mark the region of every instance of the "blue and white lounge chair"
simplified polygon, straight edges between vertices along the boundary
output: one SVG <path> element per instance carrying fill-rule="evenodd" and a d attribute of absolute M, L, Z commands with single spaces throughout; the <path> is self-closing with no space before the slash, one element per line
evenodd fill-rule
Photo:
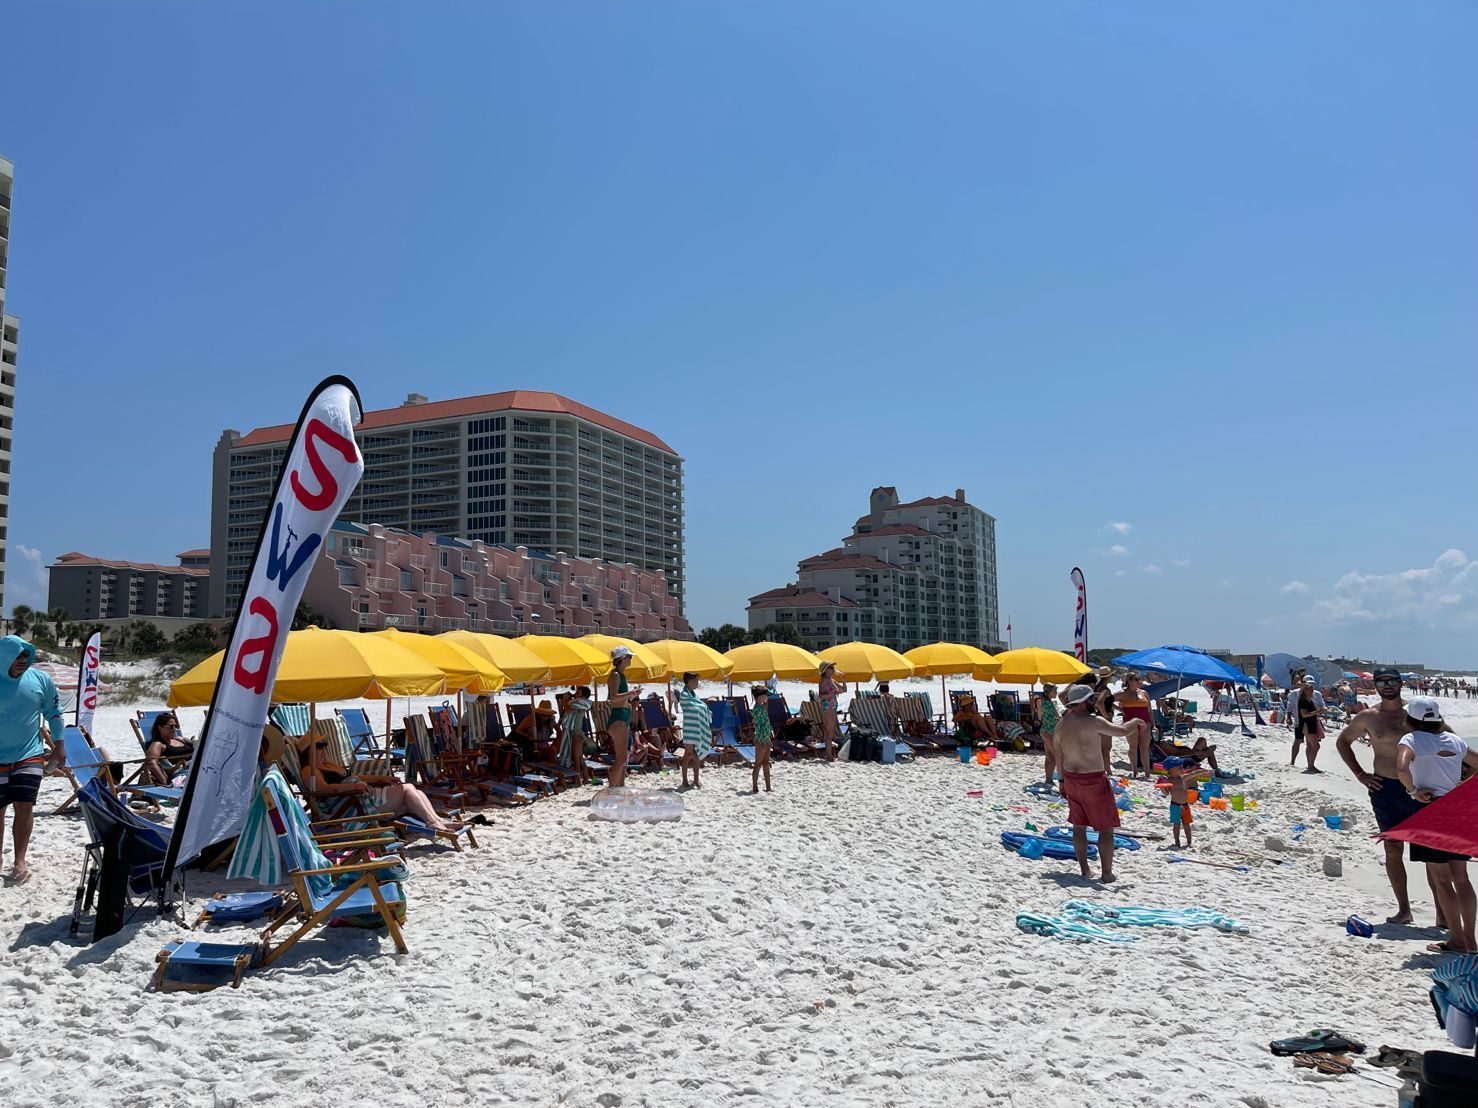
<path fill-rule="evenodd" d="M 192 940 L 170 941 L 156 957 L 156 968 L 152 983 L 155 991 L 163 993 L 177 991 L 203 992 L 228 984 L 234 988 L 239 987 L 243 973 L 260 961 L 263 952 L 260 944 L 241 945 Z M 185 980 L 167 975 L 172 968 L 188 975 Z"/>
<path fill-rule="evenodd" d="M 726 755 L 752 765 L 756 755 L 754 745 L 742 743 L 739 733 L 740 720 L 733 703 L 724 697 L 707 700 L 711 714 L 711 723 L 714 734 L 714 752 L 722 766 Z"/>

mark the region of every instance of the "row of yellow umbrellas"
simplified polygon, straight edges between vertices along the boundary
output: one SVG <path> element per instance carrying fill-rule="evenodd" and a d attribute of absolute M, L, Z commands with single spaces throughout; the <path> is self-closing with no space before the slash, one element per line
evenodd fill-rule
<path fill-rule="evenodd" d="M 272 693 L 278 700 L 315 702 L 365 698 L 386 699 L 461 690 L 475 694 L 495 692 L 506 684 L 541 682 L 558 685 L 599 681 L 611 672 L 610 652 L 619 644 L 634 654 L 627 673 L 636 682 L 692 671 L 704 678 L 762 682 L 770 677 L 817 681 L 821 664 L 828 660 L 853 679 L 893 680 L 916 676 L 966 676 L 1020 683 L 1072 681 L 1089 669 L 1064 653 L 1029 646 L 994 656 L 965 644 L 937 643 L 900 654 L 878 644 L 850 642 L 813 654 L 790 644 L 766 642 L 740 647 L 722 655 L 698 642 L 670 640 L 643 645 L 617 636 L 591 635 L 579 639 L 548 635 L 530 635 L 514 639 L 459 630 L 431 636 L 395 630 L 360 633 L 311 628 L 289 634 Z M 206 705 L 210 701 L 225 653 L 220 651 L 182 676 L 171 687 L 170 706 Z"/>

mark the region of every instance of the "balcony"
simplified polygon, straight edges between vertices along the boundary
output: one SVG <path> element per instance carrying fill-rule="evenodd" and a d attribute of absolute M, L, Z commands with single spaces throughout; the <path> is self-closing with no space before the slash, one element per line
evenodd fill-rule
<path fill-rule="evenodd" d="M 410 554 L 409 561 L 410 566 L 423 569 L 429 567 L 429 556 L 421 554 Z"/>
<path fill-rule="evenodd" d="M 374 577 L 368 578 L 368 587 L 372 590 L 383 593 L 387 592 L 391 593 L 400 591 L 398 583 L 396 580 L 390 578 Z"/>
<path fill-rule="evenodd" d="M 427 582 L 423 587 L 426 594 L 434 596 L 446 596 L 450 594 L 450 585 L 443 583 L 439 583 Z"/>

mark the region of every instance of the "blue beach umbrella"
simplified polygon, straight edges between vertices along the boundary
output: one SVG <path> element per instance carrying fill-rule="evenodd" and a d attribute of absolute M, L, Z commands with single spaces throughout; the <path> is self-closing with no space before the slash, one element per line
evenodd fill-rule
<path fill-rule="evenodd" d="M 1113 665 L 1142 671 L 1158 675 L 1162 679 L 1172 679 L 1191 684 L 1210 680 L 1255 686 L 1255 680 L 1229 664 L 1193 647 L 1182 645 L 1168 645 L 1136 652 L 1113 659 Z"/>

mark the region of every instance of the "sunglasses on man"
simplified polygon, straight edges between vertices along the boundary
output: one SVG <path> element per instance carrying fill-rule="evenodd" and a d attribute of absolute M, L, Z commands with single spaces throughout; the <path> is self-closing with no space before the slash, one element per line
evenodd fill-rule
<path fill-rule="evenodd" d="M 1374 679 L 1373 684 L 1378 688 L 1399 687 L 1402 683 L 1400 678 L 1390 677 L 1382 677 Z"/>

